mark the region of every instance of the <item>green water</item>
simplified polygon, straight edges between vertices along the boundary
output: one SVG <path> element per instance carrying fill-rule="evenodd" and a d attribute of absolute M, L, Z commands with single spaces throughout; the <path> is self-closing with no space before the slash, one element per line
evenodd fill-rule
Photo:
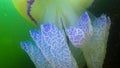
<path fill-rule="evenodd" d="M 33 64 L 27 55 L 20 47 L 20 41 L 26 40 L 29 39 L 29 34 L 28 30 L 31 29 L 35 28 L 34 27 L 34 26 L 22 17 L 17 11 L 14 7 L 12 3 L 12 0 L 0 0 L 0 68 L 34 68 L 34 65 Z"/>

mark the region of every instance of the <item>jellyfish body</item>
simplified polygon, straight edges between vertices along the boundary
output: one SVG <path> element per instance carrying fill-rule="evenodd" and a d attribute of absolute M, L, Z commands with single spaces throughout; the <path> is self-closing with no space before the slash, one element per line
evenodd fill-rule
<path fill-rule="evenodd" d="M 91 68 L 102 68 L 103 61 L 105 57 L 106 49 L 106 45 L 109 32 L 110 22 L 110 18 L 103 14 L 101 17 L 95 19 L 95 21 L 91 21 L 89 14 L 86 12 L 84 12 L 87 7 L 94 1 L 92 0 L 52 0 L 48 1 L 42 0 L 12 0 L 17 10 L 27 19 L 37 25 L 40 26 L 39 30 L 32 30 L 31 29 L 30 34 L 35 44 L 33 45 L 30 41 L 21 43 L 22 49 L 24 49 L 30 57 L 32 61 L 33 61 L 37 68 L 77 68 L 78 66 L 76 60 L 77 60 L 72 53 L 69 47 L 72 45 L 77 48 L 79 48 L 82 52 L 85 59 L 88 67 Z M 78 57 L 80 57 L 83 55 L 81 54 L 82 55 Z"/>
<path fill-rule="evenodd" d="M 17 10 L 23 17 L 32 22 L 28 15 L 27 14 L 27 8 L 28 0 L 10 0 L 12 1 L 14 5 Z"/>
<path fill-rule="evenodd" d="M 71 7 L 73 11 L 74 9 L 77 14 L 81 13 L 92 4 L 93 0 L 52 0 L 48 1 L 40 0 L 12 0 L 13 3 L 15 7 L 23 17 L 30 21 L 34 23 L 34 24 L 43 22 L 45 21 L 41 21 L 45 18 L 48 17 L 50 18 L 51 15 L 50 16 L 46 14 L 49 10 L 49 15 L 50 14 L 54 14 L 52 15 L 56 14 L 57 11 L 61 11 L 66 13 L 67 11 L 67 13 L 71 11 L 72 10 L 70 10 L 66 8 Z M 55 10 L 55 13 L 50 13 L 52 11 L 50 10 Z"/>

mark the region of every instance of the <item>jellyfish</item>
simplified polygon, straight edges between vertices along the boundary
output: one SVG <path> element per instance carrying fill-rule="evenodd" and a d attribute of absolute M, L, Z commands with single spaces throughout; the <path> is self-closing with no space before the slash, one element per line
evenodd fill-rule
<path fill-rule="evenodd" d="M 111 22 L 109 17 L 107 15 L 103 14 L 99 17 L 94 17 L 94 20 L 90 20 L 92 19 L 89 13 L 86 8 L 92 4 L 93 0 L 53 0 L 49 1 L 41 0 L 21 0 L 19 1 L 13 0 L 13 2 L 16 8 L 23 16 L 34 24 L 38 26 L 37 27 L 35 30 L 30 30 L 30 35 L 32 39 L 32 40 L 25 41 L 21 42 L 21 47 L 30 57 L 30 58 L 33 62 L 37 68 L 84 68 L 85 64 L 86 64 L 88 68 L 102 68 L 106 52 L 106 46 L 109 33 L 110 23 Z M 23 5 L 23 6 L 20 5 L 24 4 Z"/>
<path fill-rule="evenodd" d="M 66 11 L 63 13 L 67 13 L 72 10 L 75 10 L 75 12 L 79 14 L 81 13 L 93 3 L 93 0 L 52 0 L 48 1 L 40 0 L 12 0 L 13 3 L 15 7 L 18 11 L 23 17 L 31 22 L 36 25 L 36 23 L 40 23 L 43 22 L 44 19 L 48 17 L 52 17 L 50 16 L 53 15 L 57 13 L 59 13 L 55 11 L 60 11 L 61 14 L 61 11 Z M 49 15 L 46 13 L 50 13 Z M 62 7 L 63 9 L 60 8 Z M 69 8 L 71 9 L 66 9 Z M 72 9 L 71 8 L 72 6 Z"/>
<path fill-rule="evenodd" d="M 67 28 L 68 27 L 63 28 L 64 26 L 63 27 L 62 22 L 61 20 L 61 25 L 62 27 L 57 27 L 55 24 L 51 23 L 47 23 L 41 24 L 39 30 L 31 30 L 30 33 L 31 36 L 38 50 L 40 51 L 40 55 L 42 52 L 42 56 L 35 56 L 33 55 L 39 52 L 35 52 L 34 49 L 37 49 L 35 48 L 30 48 L 33 46 L 30 44 L 28 44 L 27 43 L 21 44 L 22 48 L 29 54 L 31 54 L 30 57 L 35 58 L 34 61 L 35 62 L 37 62 L 37 59 L 41 60 L 41 62 L 43 63 L 40 63 L 36 64 L 36 67 L 40 68 L 42 67 L 37 65 L 43 64 L 44 67 L 44 65 L 51 66 L 51 68 L 79 68 L 77 64 L 77 61 L 73 55 L 70 48 L 70 45 L 74 46 L 77 50 L 78 47 L 83 53 L 83 57 L 84 56 L 88 67 L 91 68 L 102 68 L 102 65 L 105 57 L 106 49 L 106 45 L 109 32 L 110 22 L 110 18 L 105 15 L 104 14 L 94 20 L 94 21 L 92 24 L 90 18 L 87 12 L 85 12 L 78 20 L 78 21 L 76 24 L 76 26 L 71 25 L 71 26 Z M 44 61 L 47 60 L 46 64 L 45 65 L 42 61 Z M 46 58 L 43 60 L 42 59 L 42 57 Z M 25 46 L 24 44 L 26 44 L 28 45 Z M 70 41 L 71 43 L 71 44 L 69 43 Z M 33 54 L 30 53 L 32 52 Z M 79 61 L 81 61 L 80 59 Z M 81 55 L 82 57 L 82 54 Z"/>

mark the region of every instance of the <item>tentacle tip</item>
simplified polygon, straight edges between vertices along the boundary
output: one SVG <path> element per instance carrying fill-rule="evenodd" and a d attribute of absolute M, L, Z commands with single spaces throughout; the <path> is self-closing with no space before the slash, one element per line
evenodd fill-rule
<path fill-rule="evenodd" d="M 80 18 L 81 20 L 86 21 L 90 20 L 90 18 L 87 11 L 83 13 Z"/>
<path fill-rule="evenodd" d="M 26 41 L 20 43 L 22 49 L 26 51 L 28 51 L 29 50 L 30 42 Z"/>
<path fill-rule="evenodd" d="M 30 30 L 29 32 L 31 36 L 34 40 L 36 40 L 40 39 L 40 31 L 36 30 Z"/>
<path fill-rule="evenodd" d="M 51 24 L 45 24 L 41 25 L 41 30 L 45 31 L 46 32 L 50 31 L 51 27 Z"/>

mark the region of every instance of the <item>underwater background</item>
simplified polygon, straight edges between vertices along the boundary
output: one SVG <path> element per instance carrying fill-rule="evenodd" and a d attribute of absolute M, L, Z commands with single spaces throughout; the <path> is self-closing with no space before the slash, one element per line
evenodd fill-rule
<path fill-rule="evenodd" d="M 34 29 L 35 27 L 32 23 L 28 21 L 20 15 L 18 11 L 15 8 L 11 0 L 0 0 L 0 68 L 35 68 L 35 67 L 31 60 L 30 60 L 28 55 L 21 49 L 20 45 L 20 41 L 26 40 L 30 39 L 29 32 L 27 32 L 31 29 Z M 118 54 L 119 56 L 120 40 L 120 4 L 119 6 L 120 0 L 95 0 L 95 1 L 92 5 L 92 6 L 88 8 L 88 12 L 89 11 L 94 15 L 98 17 L 99 16 L 103 13 L 108 14 L 106 15 L 110 16 L 112 23 L 110 29 L 110 35 L 109 33 L 107 52 L 103 68 L 118 68 L 120 67 L 119 64 L 120 63 Z"/>

